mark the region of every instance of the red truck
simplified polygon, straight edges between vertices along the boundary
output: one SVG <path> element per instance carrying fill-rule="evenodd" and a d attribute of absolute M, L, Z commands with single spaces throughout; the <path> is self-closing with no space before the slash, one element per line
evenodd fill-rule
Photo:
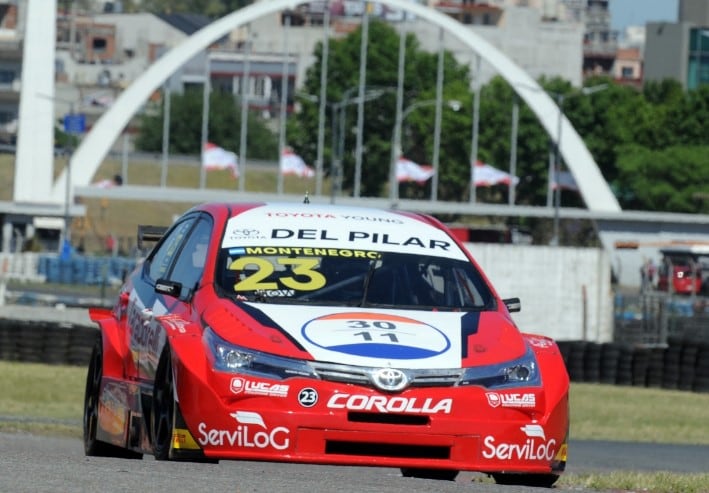
<path fill-rule="evenodd" d="M 668 291 L 679 294 L 694 294 L 709 295 L 709 245 L 676 245 L 660 249 L 662 260 L 658 273 L 658 279 L 657 290 Z"/>

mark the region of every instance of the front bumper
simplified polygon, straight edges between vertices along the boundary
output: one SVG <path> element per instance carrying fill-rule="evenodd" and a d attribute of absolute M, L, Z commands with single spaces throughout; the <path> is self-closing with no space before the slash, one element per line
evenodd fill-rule
<path fill-rule="evenodd" d="M 445 387 L 411 388 L 399 393 L 383 393 L 369 387 L 302 378 L 274 381 L 208 370 L 205 375 L 200 376 L 179 365 L 176 369 L 176 381 L 181 419 L 174 429 L 173 450 L 175 456 L 201 451 L 206 457 L 214 459 L 243 459 L 331 464 L 462 470 L 486 472 L 551 473 L 560 474 L 565 467 L 568 426 L 568 389 L 552 396 L 543 388 L 525 388 L 491 391 L 478 387 Z"/>

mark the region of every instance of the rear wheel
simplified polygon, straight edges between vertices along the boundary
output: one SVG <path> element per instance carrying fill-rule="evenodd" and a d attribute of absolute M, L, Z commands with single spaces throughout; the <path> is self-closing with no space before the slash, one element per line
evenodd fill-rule
<path fill-rule="evenodd" d="M 430 469 L 408 468 L 401 468 L 402 476 L 424 479 L 432 479 L 439 480 L 454 481 L 460 471 L 455 470 L 439 469 Z"/>
<path fill-rule="evenodd" d="M 157 460 L 169 460 L 174 427 L 175 402 L 174 397 L 174 384 L 170 348 L 166 345 L 159 362 L 155 378 L 153 396 L 153 404 L 151 416 L 151 433 L 154 455 Z"/>
<path fill-rule="evenodd" d="M 554 474 L 491 474 L 497 484 L 506 485 L 520 485 L 536 487 L 543 487 L 550 488 L 558 480 L 559 476 Z"/>
<path fill-rule="evenodd" d="M 133 459 L 141 459 L 143 454 L 97 440 L 100 392 L 103 370 L 103 351 L 102 338 L 99 334 L 95 343 L 90 360 L 86 381 L 83 420 L 83 436 L 85 455 L 90 456 L 115 457 Z"/>

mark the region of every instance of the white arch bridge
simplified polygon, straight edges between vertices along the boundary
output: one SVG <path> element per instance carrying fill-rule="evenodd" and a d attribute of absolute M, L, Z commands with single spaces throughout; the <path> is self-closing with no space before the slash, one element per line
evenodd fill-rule
<path fill-rule="evenodd" d="M 582 140 L 568 120 L 562 115 L 560 133 L 557 128 L 559 113 L 557 105 L 531 77 L 506 56 L 485 40 L 457 21 L 428 7 L 405 0 L 376 0 L 381 4 L 407 11 L 434 24 L 455 36 L 494 68 L 511 86 L 533 111 L 552 139 L 561 134 L 560 152 L 577 182 L 584 200 L 591 211 L 606 212 L 620 212 L 619 205 Z M 71 187 L 87 186 L 112 145 L 135 112 L 143 105 L 151 93 L 182 65 L 214 42 L 234 29 L 247 24 L 263 16 L 294 7 L 301 2 L 297 0 L 274 0 L 253 4 L 224 17 L 207 26 L 164 55 L 122 93 L 115 103 L 98 121 L 79 146 L 71 159 Z M 46 202 L 48 196 L 52 202 L 61 203 L 65 200 L 67 175 L 64 171 L 47 191 L 38 186 L 35 170 L 18 166 L 15 187 L 15 199 Z M 21 134 L 18 146 L 33 145 Z M 51 175 L 51 163 L 47 163 L 49 167 L 47 171 Z"/>

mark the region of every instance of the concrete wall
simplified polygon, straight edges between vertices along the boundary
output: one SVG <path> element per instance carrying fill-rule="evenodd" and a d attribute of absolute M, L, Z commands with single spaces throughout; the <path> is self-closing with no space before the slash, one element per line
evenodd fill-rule
<path fill-rule="evenodd" d="M 597 342 L 607 342 L 613 340 L 613 295 L 611 289 L 611 267 L 608 254 L 602 249 L 468 243 L 467 247 L 486 273 L 502 298 L 519 297 L 522 303 L 522 312 L 512 314 L 521 331 L 543 334 L 561 340 L 585 340 Z"/>

